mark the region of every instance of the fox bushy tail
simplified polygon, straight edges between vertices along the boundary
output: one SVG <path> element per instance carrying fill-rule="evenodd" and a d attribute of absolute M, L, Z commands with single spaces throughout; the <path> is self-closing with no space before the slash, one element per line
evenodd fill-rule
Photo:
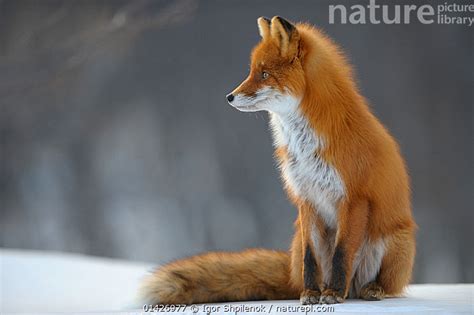
<path fill-rule="evenodd" d="M 223 252 L 216 252 L 204 254 L 176 261 L 160 267 L 146 278 L 141 289 L 141 296 L 143 301 L 149 304 L 185 304 L 269 299 L 273 300 L 286 299 L 295 299 L 299 298 L 299 293 L 290 283 L 290 255 L 285 252 L 261 249 L 253 249 L 240 252 L 227 253 Z"/>

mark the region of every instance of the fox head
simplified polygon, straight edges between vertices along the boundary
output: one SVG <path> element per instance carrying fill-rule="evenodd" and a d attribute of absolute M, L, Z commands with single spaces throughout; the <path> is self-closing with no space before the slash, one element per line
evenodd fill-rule
<path fill-rule="evenodd" d="M 230 105 L 241 111 L 249 112 L 265 110 L 271 112 L 282 114 L 295 111 L 303 95 L 305 86 L 305 78 L 302 63 L 303 54 L 300 35 L 296 26 L 279 16 L 275 16 L 271 20 L 261 16 L 257 21 L 260 34 L 262 38 L 253 50 L 251 57 L 251 67 L 249 75 L 237 88 L 227 95 L 227 99 Z"/>

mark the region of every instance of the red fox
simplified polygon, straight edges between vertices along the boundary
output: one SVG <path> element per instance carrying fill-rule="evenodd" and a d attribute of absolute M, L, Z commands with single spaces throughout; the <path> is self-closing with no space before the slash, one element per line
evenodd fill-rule
<path fill-rule="evenodd" d="M 348 297 L 369 300 L 380 300 L 387 296 L 400 296 L 410 280 L 414 263 L 416 226 L 411 212 L 409 179 L 405 165 L 396 142 L 370 110 L 355 84 L 350 66 L 337 46 L 319 30 L 307 24 L 293 24 L 277 15 L 270 20 L 261 16 L 257 21 L 262 40 L 252 51 L 250 75 L 226 98 L 231 105 L 242 112 L 268 111 L 275 144 L 275 156 L 279 163 L 286 192 L 298 211 L 290 253 L 258 249 L 235 253 L 209 253 L 177 261 L 159 268 L 145 280 L 142 290 L 145 300 L 150 303 L 184 304 L 263 299 L 299 299 L 302 304 L 341 303 Z"/>

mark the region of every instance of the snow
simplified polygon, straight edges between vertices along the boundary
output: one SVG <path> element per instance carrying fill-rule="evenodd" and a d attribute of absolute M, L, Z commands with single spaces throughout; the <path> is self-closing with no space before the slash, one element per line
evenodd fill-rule
<path fill-rule="evenodd" d="M 136 294 L 141 278 L 154 268 L 152 264 L 139 263 L 71 254 L 48 252 L 0 249 L 0 274 L 1 286 L 0 313 L 86 313 L 92 314 L 119 313 L 137 313 L 143 311 L 143 306 L 137 303 Z M 404 298 L 394 298 L 376 302 L 367 302 L 359 300 L 349 300 L 342 304 L 334 305 L 334 312 L 351 314 L 370 313 L 438 314 L 474 313 L 473 304 L 474 284 L 418 284 L 411 285 Z M 282 314 L 289 310 L 294 314 L 310 311 L 316 312 L 327 306 L 316 305 L 311 308 L 304 308 L 296 301 L 253 301 L 189 306 L 175 310 L 174 314 L 219 313 L 228 313 L 269 314 Z"/>

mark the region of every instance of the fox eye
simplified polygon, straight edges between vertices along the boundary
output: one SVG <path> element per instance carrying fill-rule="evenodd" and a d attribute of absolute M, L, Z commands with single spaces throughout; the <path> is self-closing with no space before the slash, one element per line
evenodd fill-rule
<path fill-rule="evenodd" d="M 269 76 L 269 74 L 267 72 L 263 71 L 261 75 L 262 79 L 264 80 L 268 78 Z"/>

